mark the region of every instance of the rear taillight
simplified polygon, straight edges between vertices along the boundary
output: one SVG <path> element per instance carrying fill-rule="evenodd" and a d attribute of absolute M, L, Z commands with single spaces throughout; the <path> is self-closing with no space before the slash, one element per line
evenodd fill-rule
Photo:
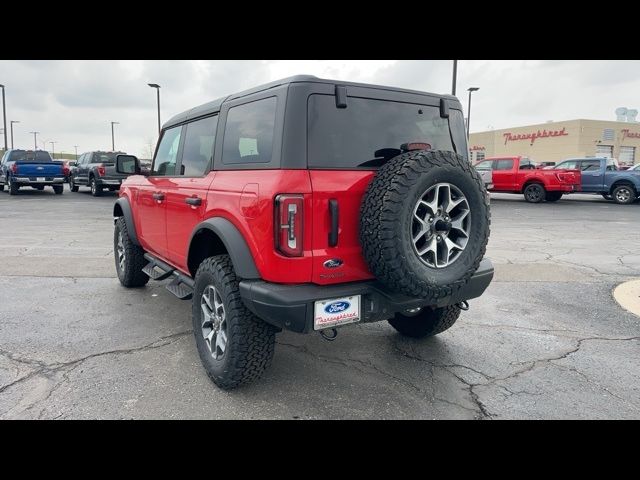
<path fill-rule="evenodd" d="M 98 165 L 97 169 L 99 177 L 100 176 L 105 176 L 105 169 L 104 165 L 100 164 L 102 165 Z"/>
<path fill-rule="evenodd" d="M 275 243 L 276 249 L 284 255 L 294 257 L 303 255 L 303 196 L 294 194 L 282 194 L 275 197 Z"/>
<path fill-rule="evenodd" d="M 70 174 L 70 170 L 68 166 L 67 165 L 63 165 L 63 174 L 64 176 L 68 176 Z"/>
<path fill-rule="evenodd" d="M 17 173 L 17 165 L 18 164 L 14 163 L 11 166 L 11 170 L 13 174 Z"/>

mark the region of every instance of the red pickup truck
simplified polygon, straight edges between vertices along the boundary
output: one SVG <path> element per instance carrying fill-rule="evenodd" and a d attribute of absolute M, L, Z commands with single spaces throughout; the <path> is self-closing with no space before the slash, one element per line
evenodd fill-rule
<path fill-rule="evenodd" d="M 525 200 L 531 203 L 539 203 L 543 201 L 554 202 L 562 198 L 563 194 L 581 191 L 581 171 L 576 169 L 554 169 L 550 170 L 538 169 L 535 163 L 526 157 L 518 156 L 507 156 L 505 157 L 490 157 L 476 164 L 475 168 L 481 173 L 488 170 L 492 172 L 492 179 L 493 187 L 488 190 L 494 192 L 524 194 Z"/>

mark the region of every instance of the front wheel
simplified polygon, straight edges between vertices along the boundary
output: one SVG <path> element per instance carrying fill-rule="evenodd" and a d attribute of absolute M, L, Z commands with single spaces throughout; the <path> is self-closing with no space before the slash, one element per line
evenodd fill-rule
<path fill-rule="evenodd" d="M 141 269 L 148 263 L 144 256 L 144 250 L 139 246 L 134 244 L 130 239 L 124 217 L 119 217 L 115 223 L 114 232 L 114 251 L 116 270 L 118 278 L 121 284 L 128 288 L 145 286 L 150 279 Z"/>
<path fill-rule="evenodd" d="M 562 198 L 563 194 L 562 192 L 547 192 L 545 198 L 546 202 L 556 202 L 560 200 Z"/>
<path fill-rule="evenodd" d="M 75 183 L 72 176 L 70 176 L 68 180 L 70 189 L 73 192 L 78 192 L 79 188 Z"/>
<path fill-rule="evenodd" d="M 544 187 L 540 184 L 536 183 L 532 183 L 527 186 L 524 191 L 524 196 L 526 201 L 530 203 L 540 203 L 545 198 L 546 194 Z"/>
<path fill-rule="evenodd" d="M 429 307 L 425 307 L 416 312 L 412 312 L 408 311 L 403 314 L 397 313 L 394 318 L 388 320 L 392 327 L 403 335 L 414 338 L 421 338 L 434 336 L 446 330 L 452 326 L 460 316 L 461 310 L 457 305 L 450 305 L 445 307 L 433 309 Z"/>
<path fill-rule="evenodd" d="M 195 276 L 195 283 L 192 304 L 192 320 L 197 349 L 204 367 L 208 375 L 217 386 L 225 390 L 230 390 L 248 382 L 258 379 L 269 366 L 274 353 L 276 329 L 251 313 L 244 304 L 240 296 L 238 282 L 229 255 L 219 255 L 205 259 L 200 265 Z"/>
<path fill-rule="evenodd" d="M 630 204 L 634 202 L 637 196 L 635 191 L 632 186 L 628 185 L 622 185 L 615 188 L 612 193 L 612 197 L 615 203 L 620 204 Z"/>

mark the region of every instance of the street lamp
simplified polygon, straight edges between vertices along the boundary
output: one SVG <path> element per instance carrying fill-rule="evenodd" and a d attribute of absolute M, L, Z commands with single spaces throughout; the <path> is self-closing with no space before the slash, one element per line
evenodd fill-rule
<path fill-rule="evenodd" d="M 5 90 L 5 86 L 1 84 L 0 83 L 0 88 L 2 88 L 3 113 L 3 122 L 4 144 L 4 150 L 6 151 L 8 147 L 7 144 L 7 139 L 6 118 L 6 111 Z"/>
<path fill-rule="evenodd" d="M 112 141 L 112 151 L 115 151 L 114 132 L 114 124 L 119 124 L 119 122 L 110 121 L 111 125 Z"/>
<path fill-rule="evenodd" d="M 20 123 L 20 121 L 11 120 L 10 122 L 11 138 L 11 147 L 13 150 L 14 146 L 13 127 L 13 124 L 16 123 Z"/>
<path fill-rule="evenodd" d="M 75 159 L 77 162 L 78 158 L 78 152 L 77 154 L 78 149 L 77 151 L 78 146 L 76 145 L 74 145 L 75 151 Z"/>
<path fill-rule="evenodd" d="M 50 141 L 49 143 L 51 144 L 52 148 L 52 159 L 55 159 L 54 146 L 55 143 L 57 143 L 57 141 Z"/>
<path fill-rule="evenodd" d="M 457 60 L 453 60 L 453 69 L 452 88 L 452 95 L 455 96 L 456 94 L 456 90 L 457 70 Z"/>
<path fill-rule="evenodd" d="M 33 132 L 28 132 L 34 135 L 34 150 L 37 150 L 37 136 L 40 132 L 35 131 Z"/>
<path fill-rule="evenodd" d="M 469 138 L 470 124 L 471 103 L 471 93 L 479 90 L 479 87 L 470 87 L 469 89 L 468 87 L 469 97 L 468 102 L 467 123 L 467 139 Z"/>
<path fill-rule="evenodd" d="M 160 96 L 159 91 L 161 87 L 159 86 L 161 85 L 149 83 L 148 86 L 149 86 L 156 89 L 157 91 L 157 100 L 158 120 L 158 133 L 160 134 L 161 129 L 160 110 Z"/>

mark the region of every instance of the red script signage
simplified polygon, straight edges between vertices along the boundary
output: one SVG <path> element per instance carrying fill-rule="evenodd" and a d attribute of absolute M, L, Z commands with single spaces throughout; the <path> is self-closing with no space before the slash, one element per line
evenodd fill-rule
<path fill-rule="evenodd" d="M 640 138 L 640 132 L 631 132 L 627 129 L 623 129 L 622 131 L 623 137 L 623 142 L 625 138 Z"/>
<path fill-rule="evenodd" d="M 505 146 L 509 141 L 530 140 L 532 146 L 537 138 L 545 138 L 550 137 L 565 136 L 570 135 L 566 132 L 566 128 L 562 128 L 561 130 L 549 131 L 546 130 L 523 134 L 513 134 L 509 132 L 503 134 L 505 141 Z"/>

